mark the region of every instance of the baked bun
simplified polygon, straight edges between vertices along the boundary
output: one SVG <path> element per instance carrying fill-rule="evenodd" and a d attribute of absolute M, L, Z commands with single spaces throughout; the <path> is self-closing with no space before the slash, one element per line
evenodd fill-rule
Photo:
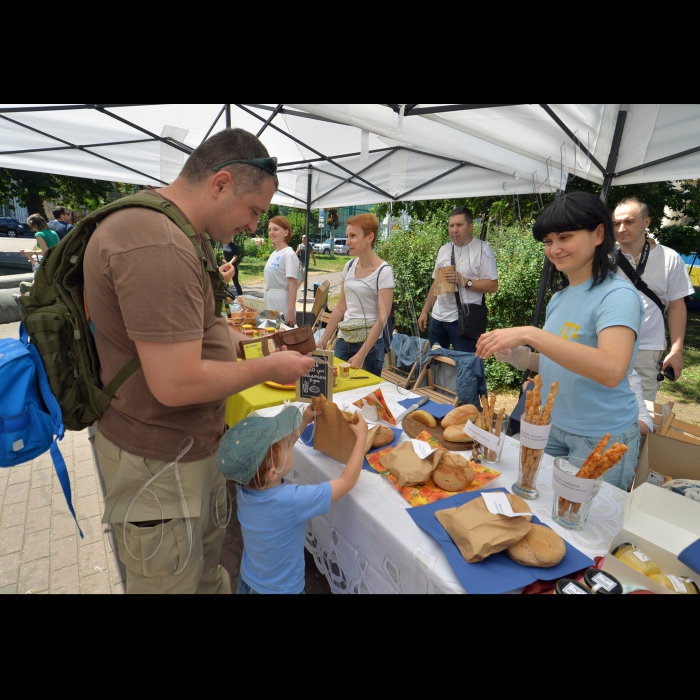
<path fill-rule="evenodd" d="M 463 425 L 453 425 L 455 426 L 450 426 L 444 429 L 443 434 L 444 439 L 451 442 L 472 442 L 471 438 L 464 432 Z"/>
<path fill-rule="evenodd" d="M 392 442 L 394 438 L 394 434 L 392 430 L 385 426 L 379 426 L 372 443 L 372 448 L 377 448 L 382 447 Z"/>
<path fill-rule="evenodd" d="M 429 427 L 433 428 L 437 427 L 437 420 L 431 414 L 426 411 L 422 410 L 417 410 L 409 414 L 409 418 L 413 419 L 426 425 Z"/>
<path fill-rule="evenodd" d="M 471 419 L 474 423 L 479 413 L 478 409 L 474 405 L 466 404 L 465 405 L 455 408 L 444 416 L 441 422 L 441 426 L 444 428 L 460 424 L 464 424 Z"/>
<path fill-rule="evenodd" d="M 341 413 L 347 422 L 351 424 L 357 424 L 358 420 L 358 412 L 353 413 L 345 411 L 341 411 Z"/>
<path fill-rule="evenodd" d="M 474 479 L 474 473 L 470 462 L 461 456 L 445 450 L 432 476 L 433 480 L 438 487 L 450 491 L 460 491 L 470 485 Z"/>
<path fill-rule="evenodd" d="M 566 551 L 565 542 L 558 534 L 549 528 L 538 524 L 532 524 L 528 533 L 518 542 L 507 549 L 507 553 L 516 563 L 525 566 L 544 568 L 555 566 L 564 558 Z"/>

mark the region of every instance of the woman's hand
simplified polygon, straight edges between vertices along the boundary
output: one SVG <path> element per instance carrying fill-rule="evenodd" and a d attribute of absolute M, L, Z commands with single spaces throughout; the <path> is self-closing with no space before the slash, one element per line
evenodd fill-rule
<path fill-rule="evenodd" d="M 361 369 L 363 365 L 366 354 L 361 350 L 347 361 L 353 369 Z"/>
<path fill-rule="evenodd" d="M 296 326 L 296 308 L 292 308 L 288 310 L 285 316 L 285 321 L 286 325 L 292 327 Z"/>
<path fill-rule="evenodd" d="M 503 329 L 499 329 L 482 334 L 477 342 L 476 351 L 476 355 L 483 360 L 484 360 L 498 352 L 511 350 L 527 342 L 524 338 L 524 334 L 531 329 L 528 326 Z"/>

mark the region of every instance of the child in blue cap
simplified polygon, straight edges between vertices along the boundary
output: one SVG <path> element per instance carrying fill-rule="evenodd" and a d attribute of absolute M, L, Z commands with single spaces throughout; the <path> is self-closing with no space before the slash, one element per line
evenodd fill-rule
<path fill-rule="evenodd" d="M 357 439 L 350 458 L 339 478 L 316 485 L 286 484 L 283 477 L 293 469 L 293 446 L 300 434 L 313 420 L 318 411 L 310 405 L 303 414 L 295 406 L 289 406 L 273 417 L 249 417 L 234 425 L 221 440 L 218 453 L 219 467 L 225 477 L 237 483 L 237 512 L 243 536 L 244 548 L 236 594 L 303 594 L 305 584 L 304 545 L 307 520 L 328 512 L 332 503 L 347 494 L 357 483 L 363 462 L 368 426 L 360 415 L 356 424 L 348 424 Z"/>

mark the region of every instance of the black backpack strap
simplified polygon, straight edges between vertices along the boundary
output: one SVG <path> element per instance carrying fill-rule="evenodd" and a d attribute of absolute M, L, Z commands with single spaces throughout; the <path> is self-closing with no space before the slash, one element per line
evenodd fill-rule
<path fill-rule="evenodd" d="M 632 266 L 624 255 L 621 250 L 618 250 L 616 261 L 618 265 L 630 280 L 635 288 L 657 305 L 663 316 L 665 313 L 665 308 L 663 303 L 659 298 L 648 286 L 638 274 L 636 270 Z"/>

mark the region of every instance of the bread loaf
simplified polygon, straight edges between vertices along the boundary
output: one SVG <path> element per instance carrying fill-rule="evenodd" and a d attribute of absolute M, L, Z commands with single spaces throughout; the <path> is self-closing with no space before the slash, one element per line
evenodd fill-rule
<path fill-rule="evenodd" d="M 517 563 L 524 566 L 547 568 L 557 565 L 565 557 L 566 549 L 564 540 L 555 532 L 549 528 L 538 524 L 532 524 L 527 534 L 519 541 L 507 549 L 508 555 Z"/>
<path fill-rule="evenodd" d="M 463 443 L 471 442 L 471 438 L 463 431 L 463 425 L 453 425 L 455 426 L 450 426 L 443 431 L 443 438 L 448 441 L 453 442 L 465 442 Z"/>
<path fill-rule="evenodd" d="M 450 491 L 461 491 L 472 483 L 474 476 L 473 468 L 468 460 L 461 456 L 445 450 L 432 476 L 433 480 L 438 487 Z"/>
<path fill-rule="evenodd" d="M 382 447 L 392 442 L 394 438 L 394 434 L 392 430 L 385 426 L 379 426 L 378 430 L 374 437 L 372 444 L 372 449 Z"/>
<path fill-rule="evenodd" d="M 456 408 L 445 415 L 441 422 L 442 429 L 459 424 L 464 424 L 471 419 L 473 423 L 479 414 L 478 410 L 474 405 L 466 404 Z"/>
<path fill-rule="evenodd" d="M 423 423 L 429 427 L 433 428 L 437 427 L 437 421 L 432 415 L 427 412 L 423 410 L 418 410 L 411 413 L 408 417 L 419 422 Z"/>

